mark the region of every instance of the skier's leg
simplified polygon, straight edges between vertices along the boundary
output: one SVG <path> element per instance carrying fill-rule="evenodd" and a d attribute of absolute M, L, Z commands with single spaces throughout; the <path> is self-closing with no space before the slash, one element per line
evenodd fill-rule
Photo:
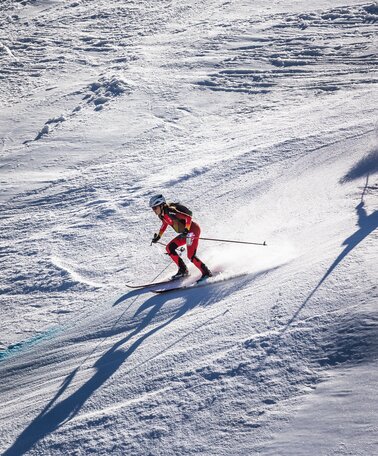
<path fill-rule="evenodd" d="M 171 258 L 176 264 L 179 268 L 180 273 L 185 274 L 189 273 L 188 272 L 187 268 L 184 261 L 182 259 L 177 253 L 176 249 L 181 246 L 185 244 L 185 239 L 181 238 L 178 236 L 168 243 L 166 247 L 166 250 L 168 254 Z"/>
<path fill-rule="evenodd" d="M 193 255 L 189 257 L 191 261 L 201 272 L 203 276 L 212 276 L 212 275 L 206 264 L 201 261 L 196 255 L 196 253 L 195 251 Z"/>
<path fill-rule="evenodd" d="M 196 253 L 199 241 L 200 231 L 200 227 L 196 224 L 193 223 L 192 226 L 191 231 L 194 235 L 191 240 L 190 245 L 187 245 L 187 253 L 188 257 L 193 264 L 201 271 L 203 277 L 208 277 L 213 276 L 208 268 L 196 255 Z"/>

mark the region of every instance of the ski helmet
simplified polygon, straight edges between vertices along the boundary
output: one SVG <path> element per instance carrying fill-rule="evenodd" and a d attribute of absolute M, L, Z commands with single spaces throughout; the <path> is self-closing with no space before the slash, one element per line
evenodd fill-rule
<path fill-rule="evenodd" d="M 159 195 L 155 195 L 150 198 L 149 205 L 152 208 L 158 206 L 165 203 L 166 201 L 163 195 L 161 194 L 157 194 Z"/>

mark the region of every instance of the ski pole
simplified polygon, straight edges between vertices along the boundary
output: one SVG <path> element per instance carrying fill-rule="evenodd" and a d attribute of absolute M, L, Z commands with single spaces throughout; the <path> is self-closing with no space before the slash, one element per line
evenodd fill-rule
<path fill-rule="evenodd" d="M 161 245 L 166 247 L 167 244 L 158 241 L 157 244 Z M 182 252 L 186 249 L 183 247 L 181 247 L 176 250 L 179 250 L 181 252 Z M 152 243 L 151 244 L 152 246 Z"/>
<path fill-rule="evenodd" d="M 251 242 L 243 241 L 230 240 L 222 239 L 209 238 L 203 237 L 199 237 L 199 239 L 207 241 L 212 241 L 225 242 L 232 243 L 243 244 L 254 245 L 267 246 L 266 242 L 265 241 L 262 243 Z"/>

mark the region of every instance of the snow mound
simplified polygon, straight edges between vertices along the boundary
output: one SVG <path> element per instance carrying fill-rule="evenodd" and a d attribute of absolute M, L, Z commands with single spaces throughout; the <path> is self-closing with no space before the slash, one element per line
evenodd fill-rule
<path fill-rule="evenodd" d="M 132 88 L 131 84 L 119 78 L 115 77 L 107 78 L 109 77 L 102 77 L 97 81 L 93 83 L 88 86 L 90 93 L 86 94 L 83 99 L 89 104 L 95 105 L 95 110 L 98 111 L 103 109 L 104 105 L 110 102 L 112 98 L 118 97 L 131 92 Z"/>

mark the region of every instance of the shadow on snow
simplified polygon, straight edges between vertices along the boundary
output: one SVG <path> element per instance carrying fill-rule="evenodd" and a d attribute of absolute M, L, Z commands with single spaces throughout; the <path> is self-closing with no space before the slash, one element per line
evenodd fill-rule
<path fill-rule="evenodd" d="M 72 382 L 80 367 L 78 367 L 68 375 L 53 398 L 49 402 L 41 412 L 19 436 L 12 446 L 2 456 L 18 456 L 25 453 L 41 440 L 56 430 L 66 422 L 74 418 L 91 395 L 102 386 L 141 345 L 146 340 L 184 315 L 189 311 L 198 306 L 207 306 L 223 299 L 235 291 L 243 287 L 257 276 L 246 276 L 229 281 L 210 284 L 206 287 L 202 287 L 200 292 L 187 292 L 185 302 L 172 312 L 171 312 L 168 319 L 159 323 L 151 329 L 141 334 L 150 325 L 164 305 L 173 298 L 177 297 L 176 293 L 170 296 L 153 296 L 141 305 L 134 316 L 148 311 L 136 328 L 129 334 L 116 343 L 94 363 L 96 371 L 93 376 L 69 396 L 58 403 L 57 402 Z M 138 365 L 134 369 L 157 357 L 200 327 L 225 314 L 229 310 L 226 310 L 209 319 L 168 347 Z M 138 295 L 138 291 L 132 291 L 121 298 L 117 302 L 123 301 Z M 122 347 L 130 342 L 132 343 L 126 349 Z M 138 338 L 131 342 L 134 337 Z"/>
<path fill-rule="evenodd" d="M 356 211 L 358 218 L 358 223 L 359 229 L 344 241 L 342 245 L 346 247 L 344 249 L 333 262 L 319 282 L 300 307 L 295 313 L 289 321 L 286 326 L 290 326 L 297 316 L 320 287 L 329 276 L 344 258 L 367 237 L 378 227 L 378 211 L 374 211 L 371 215 L 367 215 L 363 202 L 360 202 L 356 207 Z"/>
<path fill-rule="evenodd" d="M 340 181 L 340 183 L 344 183 L 352 181 L 358 179 L 358 178 L 367 176 L 367 179 L 371 174 L 378 173 L 378 146 L 372 150 L 364 157 L 352 167 Z"/>
<path fill-rule="evenodd" d="M 357 217 L 357 222 L 358 228 L 352 235 L 345 239 L 341 245 L 345 247 L 329 267 L 314 289 L 311 292 L 305 300 L 295 312 L 279 333 L 274 339 L 266 355 L 260 364 L 260 368 L 264 364 L 268 356 L 272 353 L 279 344 L 282 337 L 296 319 L 300 313 L 324 282 L 331 274 L 340 263 L 344 260 L 347 255 L 365 239 L 378 227 L 378 211 L 376 210 L 369 215 L 366 213 L 365 204 L 363 200 L 368 185 L 369 175 L 366 176 L 366 183 L 361 198 L 361 202 L 357 205 L 355 209 Z"/>

